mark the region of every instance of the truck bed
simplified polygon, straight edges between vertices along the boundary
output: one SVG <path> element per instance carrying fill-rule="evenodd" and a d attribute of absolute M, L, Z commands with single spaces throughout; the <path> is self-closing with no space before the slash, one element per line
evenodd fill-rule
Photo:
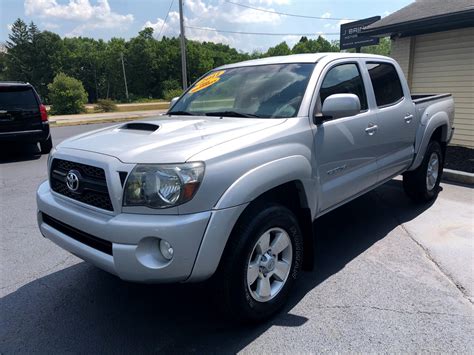
<path fill-rule="evenodd" d="M 411 95 L 412 101 L 416 104 L 437 100 L 443 98 L 453 96 L 449 93 L 444 93 L 442 94 L 413 94 Z"/>

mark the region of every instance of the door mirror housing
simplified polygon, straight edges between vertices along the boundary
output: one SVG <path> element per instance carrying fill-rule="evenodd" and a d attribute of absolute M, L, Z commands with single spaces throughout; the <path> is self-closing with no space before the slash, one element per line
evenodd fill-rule
<path fill-rule="evenodd" d="M 174 97 L 170 102 L 169 110 L 170 109 L 176 104 L 176 103 L 179 99 L 181 97 Z"/>
<path fill-rule="evenodd" d="M 351 94 L 334 94 L 327 97 L 324 101 L 322 108 L 322 115 L 316 116 L 314 121 L 320 123 L 325 120 L 353 116 L 359 114 L 361 109 L 360 101 L 357 95 Z"/>

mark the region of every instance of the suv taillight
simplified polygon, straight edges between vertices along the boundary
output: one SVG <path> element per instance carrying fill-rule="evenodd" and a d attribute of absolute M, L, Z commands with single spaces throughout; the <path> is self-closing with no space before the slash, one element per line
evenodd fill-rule
<path fill-rule="evenodd" d="M 48 115 L 45 105 L 41 104 L 40 105 L 39 109 L 40 107 L 41 121 L 43 122 L 47 122 L 48 120 Z"/>

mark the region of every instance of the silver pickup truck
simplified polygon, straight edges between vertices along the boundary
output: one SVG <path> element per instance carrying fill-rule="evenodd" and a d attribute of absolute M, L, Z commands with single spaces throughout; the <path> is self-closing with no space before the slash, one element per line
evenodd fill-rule
<path fill-rule="evenodd" d="M 48 161 L 49 179 L 40 185 L 37 194 L 39 228 L 45 237 L 79 257 L 125 280 L 150 283 L 167 282 L 194 282 L 209 279 L 218 291 L 219 304 L 237 317 L 247 320 L 261 320 L 273 314 L 283 306 L 301 270 L 312 267 L 313 221 L 329 211 L 373 189 L 402 173 L 405 191 L 414 201 L 425 202 L 436 197 L 443 167 L 445 149 L 453 134 L 454 102 L 450 94 L 411 96 L 400 66 L 390 58 L 365 54 L 319 53 L 268 58 L 223 66 L 204 75 L 178 99 L 174 100 L 168 113 L 153 120 L 123 123 L 77 136 L 64 141 L 51 152 Z"/>

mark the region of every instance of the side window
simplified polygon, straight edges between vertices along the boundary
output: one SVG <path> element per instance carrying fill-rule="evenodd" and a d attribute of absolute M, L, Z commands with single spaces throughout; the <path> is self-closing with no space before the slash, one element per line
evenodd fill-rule
<path fill-rule="evenodd" d="M 348 63 L 335 66 L 328 71 L 321 86 L 320 93 L 321 107 L 327 97 L 333 94 L 348 93 L 357 95 L 359 98 L 361 106 L 361 110 L 367 110 L 367 102 L 365 88 L 357 65 L 353 63 Z"/>
<path fill-rule="evenodd" d="M 396 70 L 392 64 L 384 63 L 368 62 L 367 66 L 373 87 L 377 105 L 378 107 L 394 104 L 403 98 L 403 92 L 400 80 Z"/>

